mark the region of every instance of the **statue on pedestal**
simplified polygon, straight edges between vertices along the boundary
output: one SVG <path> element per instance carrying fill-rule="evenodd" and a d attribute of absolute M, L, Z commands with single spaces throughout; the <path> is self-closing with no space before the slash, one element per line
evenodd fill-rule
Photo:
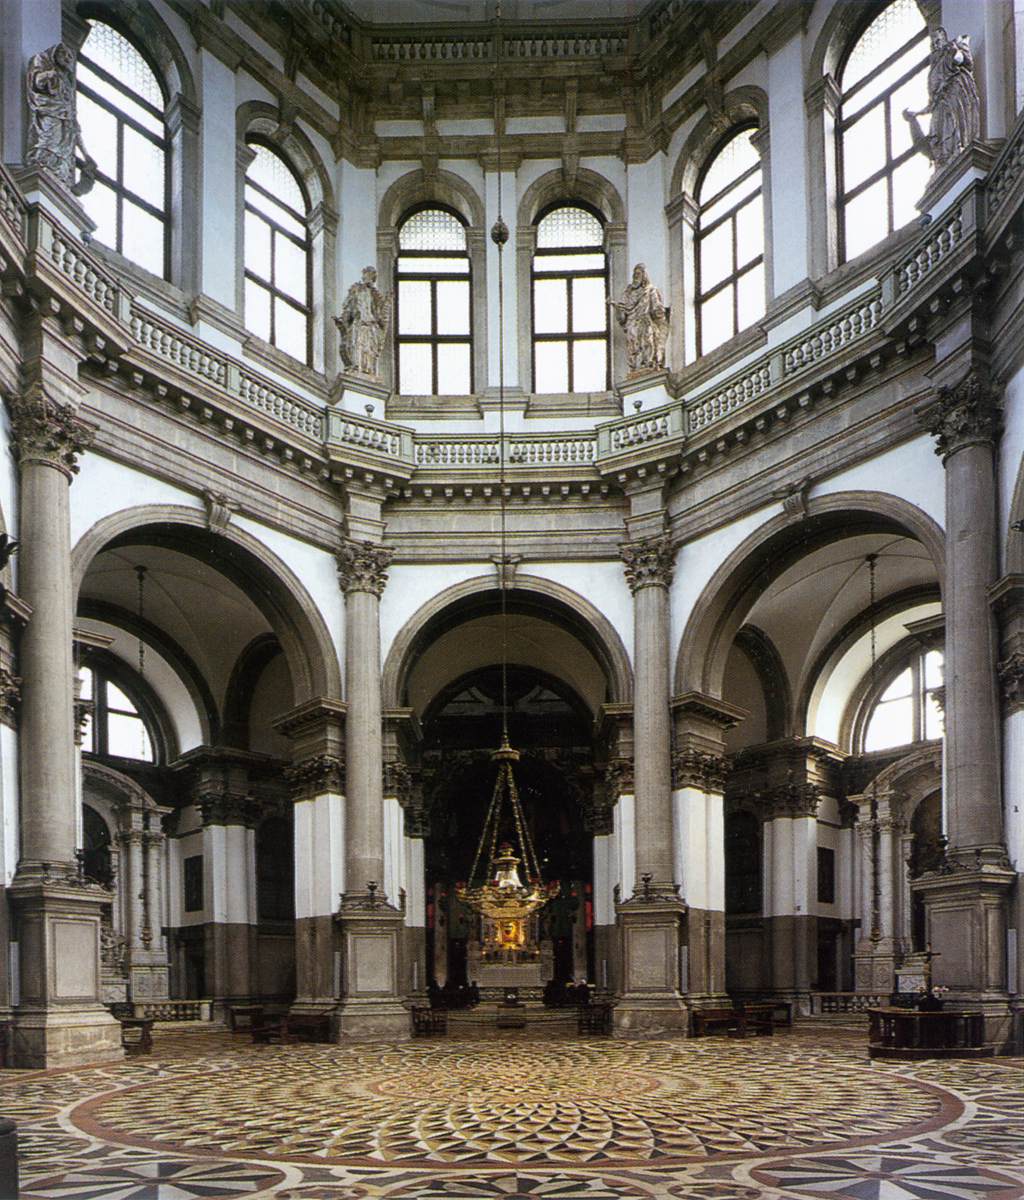
<path fill-rule="evenodd" d="M 361 281 L 351 286 L 345 299 L 341 314 L 335 321 L 341 337 L 341 354 L 344 365 L 350 369 L 371 377 L 379 377 L 381 357 L 384 349 L 390 320 L 392 297 L 384 294 L 376 287 L 377 271 L 370 265 L 363 269 Z"/>
<path fill-rule="evenodd" d="M 980 99 L 974 77 L 974 65 L 969 36 L 963 35 L 950 41 L 944 29 L 938 27 L 932 34 L 929 74 L 927 80 L 929 103 L 923 110 L 904 110 L 903 117 L 910 122 L 914 145 L 926 154 L 935 166 L 942 166 L 949 162 L 980 135 Z M 930 113 L 932 118 L 929 134 L 924 133 L 917 118 Z"/>
<path fill-rule="evenodd" d="M 621 301 L 608 300 L 608 304 L 615 309 L 620 326 L 626 331 L 628 368 L 631 375 L 650 370 L 659 370 L 664 367 L 668 325 L 669 309 L 664 305 L 660 291 L 651 283 L 645 263 L 638 263 L 634 268 L 631 284 L 623 291 Z"/>
<path fill-rule="evenodd" d="M 26 75 L 26 89 L 29 118 L 27 137 L 26 165 L 44 168 L 51 172 L 76 195 L 82 195 L 90 189 L 94 180 L 96 165 L 82 142 L 81 131 L 77 118 L 73 51 L 62 42 L 49 49 L 33 55 L 28 64 Z M 76 185 L 74 181 L 76 149 L 81 153 L 84 163 L 81 181 Z"/>

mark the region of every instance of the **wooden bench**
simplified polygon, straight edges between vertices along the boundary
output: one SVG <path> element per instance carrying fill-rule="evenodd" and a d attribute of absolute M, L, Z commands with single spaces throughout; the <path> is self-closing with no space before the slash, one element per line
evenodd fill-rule
<path fill-rule="evenodd" d="M 577 1029 L 579 1034 L 594 1034 L 604 1036 L 610 1035 L 612 1031 L 612 1018 L 613 1006 L 608 1003 L 595 1003 L 577 1007 Z"/>
<path fill-rule="evenodd" d="M 259 1024 L 263 1023 L 264 1009 L 263 1005 L 231 1005 L 228 1009 L 229 1028 L 232 1033 L 239 1032 L 247 1032 L 251 1030 L 254 1024 Z"/>
<path fill-rule="evenodd" d="M 446 1009 L 421 1006 L 414 1006 L 411 1010 L 413 1036 L 429 1036 L 437 1034 L 443 1035 L 447 1033 L 448 1023 L 448 1014 Z"/>
<path fill-rule="evenodd" d="M 723 1028 L 729 1034 L 739 1029 L 740 1013 L 734 1008 L 703 1008 L 693 1010 L 691 1015 L 692 1023 L 692 1037 L 703 1037 Z"/>
<path fill-rule="evenodd" d="M 723 1029 L 730 1037 L 745 1038 L 750 1032 L 759 1036 L 772 1036 L 774 1031 L 774 1006 L 769 1005 L 748 1005 L 735 1008 L 714 1008 L 694 1009 L 692 1013 L 692 1036 L 701 1037 Z"/>
<path fill-rule="evenodd" d="M 126 1055 L 131 1056 L 149 1053 L 152 1049 L 152 1028 L 155 1021 L 151 1018 L 143 1018 L 128 1017 L 120 1019 L 122 1045 Z"/>
<path fill-rule="evenodd" d="M 268 1020 L 261 1016 L 250 1024 L 252 1043 L 264 1045 L 277 1041 L 283 1044 L 293 1044 L 297 1042 L 316 1043 L 327 1043 L 331 1042 L 330 1014 L 294 1014 Z"/>

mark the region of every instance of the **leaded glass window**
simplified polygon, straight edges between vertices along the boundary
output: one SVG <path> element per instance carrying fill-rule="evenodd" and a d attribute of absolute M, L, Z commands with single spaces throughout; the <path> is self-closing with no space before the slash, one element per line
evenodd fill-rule
<path fill-rule="evenodd" d="M 873 701 L 866 724 L 863 747 L 866 752 L 888 749 L 917 741 L 936 739 L 944 736 L 942 697 L 944 662 L 942 651 L 934 649 L 917 653 L 883 684 Z"/>
<path fill-rule="evenodd" d="M 311 283 L 308 205 L 302 186 L 286 162 L 268 146 L 252 142 L 253 159 L 246 172 L 244 243 L 245 284 L 244 307 L 246 329 L 307 365 L 311 355 Z"/>
<path fill-rule="evenodd" d="M 579 205 L 566 204 L 548 211 L 537 223 L 536 249 L 532 263 L 533 342 L 533 386 L 536 393 L 558 393 L 604 391 L 609 387 L 608 276 L 603 224 L 597 215 Z"/>
<path fill-rule="evenodd" d="M 82 750 L 87 753 L 152 762 L 156 761 L 153 736 L 138 703 L 118 684 L 97 670 L 85 667 L 79 671 L 79 697 L 88 704 L 82 730 Z"/>
<path fill-rule="evenodd" d="M 763 316 L 765 310 L 764 225 L 761 158 L 754 143 L 755 127 L 747 127 L 731 133 L 713 156 L 704 171 L 697 193 L 698 213 L 696 232 L 696 293 L 698 354 L 708 353 Z"/>
<path fill-rule="evenodd" d="M 930 170 L 928 158 L 913 146 L 910 125 L 902 114 L 904 110 L 921 111 L 928 103 L 927 79 L 929 54 L 927 27 L 915 0 L 893 0 L 874 17 L 851 47 L 839 74 L 841 101 L 838 127 L 840 220 L 843 260 L 852 259 L 917 216 L 915 205 L 925 190 Z M 927 129 L 928 117 L 921 117 L 922 126 Z"/>
<path fill-rule="evenodd" d="M 137 48 L 110 25 L 89 21 L 89 31 L 78 55 L 76 73 L 77 109 L 84 145 L 97 164 L 94 186 L 82 198 L 83 207 L 96 225 L 95 239 L 158 276 L 167 278 L 169 261 L 169 187 L 166 167 L 168 142 L 164 119 L 165 98 L 157 76 Z"/>
<path fill-rule="evenodd" d="M 472 344 L 471 271 L 464 223 L 455 213 L 439 207 L 426 207 L 409 214 L 399 227 L 399 253 L 396 265 L 396 341 L 398 392 L 402 394 L 466 395 L 472 393 Z"/>

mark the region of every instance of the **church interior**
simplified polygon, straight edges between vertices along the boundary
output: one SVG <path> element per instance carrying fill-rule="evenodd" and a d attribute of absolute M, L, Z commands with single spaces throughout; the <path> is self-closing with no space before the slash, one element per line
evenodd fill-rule
<path fill-rule="evenodd" d="M 1009 1200 L 1024 1196 L 1024 124 L 1024 4 L 1019 0 L 2 0 L 0 31 L 0 1195 L 46 1200 L 674 1198 L 681 1200 Z"/>

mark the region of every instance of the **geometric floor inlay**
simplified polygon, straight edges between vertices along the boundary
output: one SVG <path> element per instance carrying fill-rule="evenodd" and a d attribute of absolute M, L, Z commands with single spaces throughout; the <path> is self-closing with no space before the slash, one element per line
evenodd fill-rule
<path fill-rule="evenodd" d="M 540 1041 L 454 1038 L 375 1045 L 259 1047 L 210 1027 L 157 1027 L 153 1054 L 110 1066 L 31 1074 L 0 1070 L 0 1114 L 18 1121 L 22 1200 L 357 1200 L 856 1200 L 1024 1200 L 1024 1073 L 993 1060 L 873 1064 L 866 1056 L 866 1030 L 805 1026 L 765 1039 L 711 1039 L 644 1042 L 550 1037 Z"/>

